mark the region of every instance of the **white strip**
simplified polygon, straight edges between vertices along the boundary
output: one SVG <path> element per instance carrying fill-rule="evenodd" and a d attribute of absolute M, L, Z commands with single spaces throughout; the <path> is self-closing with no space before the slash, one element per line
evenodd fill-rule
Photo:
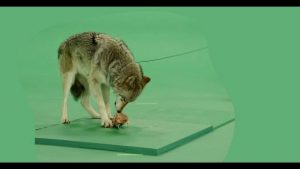
<path fill-rule="evenodd" d="M 121 153 L 116 154 L 119 156 L 139 156 L 144 154 L 135 154 Z"/>

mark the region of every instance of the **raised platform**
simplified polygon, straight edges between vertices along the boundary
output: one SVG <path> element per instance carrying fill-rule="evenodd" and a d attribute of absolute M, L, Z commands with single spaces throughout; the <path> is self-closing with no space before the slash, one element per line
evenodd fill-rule
<path fill-rule="evenodd" d="M 100 127 L 99 119 L 82 118 L 72 121 L 67 125 L 61 124 L 47 127 L 36 130 L 36 136 L 35 140 L 36 144 L 53 145 L 71 147 L 96 149 L 116 151 L 130 153 L 153 155 L 159 155 L 184 144 L 194 139 L 211 131 L 212 130 L 212 126 L 202 124 L 180 123 L 176 122 L 158 121 L 149 120 L 131 119 L 130 124 L 119 129 L 115 128 L 108 129 Z"/>

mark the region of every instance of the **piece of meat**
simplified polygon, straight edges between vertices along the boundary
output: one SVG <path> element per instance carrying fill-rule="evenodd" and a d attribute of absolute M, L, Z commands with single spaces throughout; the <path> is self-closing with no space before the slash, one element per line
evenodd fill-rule
<path fill-rule="evenodd" d="M 128 122 L 128 118 L 127 115 L 126 115 L 123 113 L 116 113 L 115 117 L 112 119 L 113 126 L 118 128 L 123 125 L 127 122 Z"/>

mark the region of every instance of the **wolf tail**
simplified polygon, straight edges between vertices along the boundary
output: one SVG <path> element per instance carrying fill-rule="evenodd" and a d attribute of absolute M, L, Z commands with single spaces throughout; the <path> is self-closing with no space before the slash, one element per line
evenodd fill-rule
<path fill-rule="evenodd" d="M 85 88 L 80 82 L 78 79 L 78 78 L 75 77 L 75 81 L 74 81 L 73 85 L 72 85 L 70 90 L 73 97 L 76 102 L 83 94 L 85 90 Z"/>

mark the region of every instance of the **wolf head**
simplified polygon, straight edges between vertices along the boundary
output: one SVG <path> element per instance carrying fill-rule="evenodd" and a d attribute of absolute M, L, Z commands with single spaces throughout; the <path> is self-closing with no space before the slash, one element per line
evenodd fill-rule
<path fill-rule="evenodd" d="M 115 87 L 115 91 L 117 95 L 116 101 L 115 104 L 117 112 L 122 112 L 122 111 L 127 104 L 136 100 L 137 98 L 142 92 L 145 87 L 150 81 L 151 79 L 147 76 L 144 75 L 141 66 L 137 64 L 133 64 L 132 66 L 128 66 L 127 68 L 123 70 L 122 75 L 122 77 L 120 81 Z"/>

